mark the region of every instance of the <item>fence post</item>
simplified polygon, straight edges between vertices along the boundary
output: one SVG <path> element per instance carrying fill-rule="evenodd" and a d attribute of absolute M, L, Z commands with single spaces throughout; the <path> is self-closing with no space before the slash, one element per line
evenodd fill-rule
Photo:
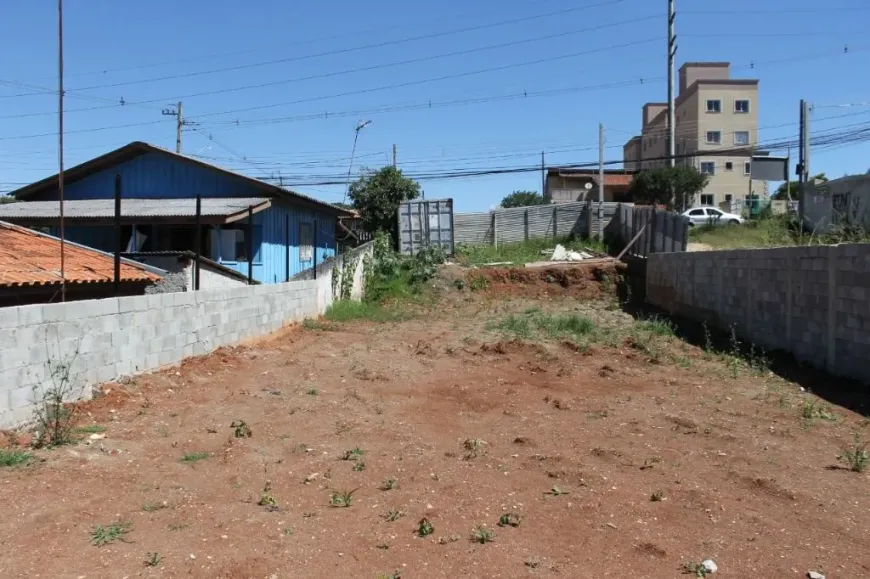
<path fill-rule="evenodd" d="M 653 207 L 650 218 L 650 234 L 649 253 L 656 253 L 656 225 L 657 208 Z"/>
<path fill-rule="evenodd" d="M 527 207 L 524 212 L 524 237 L 525 241 L 529 241 L 529 212 Z"/>
<path fill-rule="evenodd" d="M 558 236 L 558 205 L 554 205 L 553 212 L 553 235 L 554 241 Z"/>
<path fill-rule="evenodd" d="M 591 200 L 587 200 L 585 209 L 586 213 L 586 237 L 592 237 L 593 227 L 593 219 L 591 207 Z"/>
<path fill-rule="evenodd" d="M 496 248 L 498 247 L 497 236 L 497 212 L 493 210 L 491 219 L 492 239 L 492 245 Z"/>

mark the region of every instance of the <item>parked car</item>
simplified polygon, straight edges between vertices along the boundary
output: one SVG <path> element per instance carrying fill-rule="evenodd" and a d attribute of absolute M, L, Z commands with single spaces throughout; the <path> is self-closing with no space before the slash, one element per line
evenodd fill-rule
<path fill-rule="evenodd" d="M 682 214 L 689 218 L 689 223 L 690 227 L 696 225 L 704 225 L 708 224 L 715 225 L 734 225 L 743 223 L 744 219 L 739 215 L 724 212 L 715 207 L 699 207 L 688 210 Z"/>

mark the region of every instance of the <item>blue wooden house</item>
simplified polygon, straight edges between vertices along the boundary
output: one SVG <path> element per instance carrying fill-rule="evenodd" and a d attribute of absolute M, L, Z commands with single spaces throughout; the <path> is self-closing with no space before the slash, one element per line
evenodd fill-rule
<path fill-rule="evenodd" d="M 114 200 L 117 186 L 121 192 L 121 246 L 125 252 L 196 250 L 196 197 L 201 196 L 199 247 L 202 255 L 264 283 L 282 282 L 335 254 L 336 219 L 349 213 L 328 203 L 179 154 L 142 142 L 134 142 L 64 171 L 64 212 L 65 238 L 104 251 L 114 251 L 116 246 Z M 21 203 L 0 205 L 0 219 L 31 227 L 48 227 L 55 231 L 59 224 L 58 179 L 56 175 L 11 192 Z"/>

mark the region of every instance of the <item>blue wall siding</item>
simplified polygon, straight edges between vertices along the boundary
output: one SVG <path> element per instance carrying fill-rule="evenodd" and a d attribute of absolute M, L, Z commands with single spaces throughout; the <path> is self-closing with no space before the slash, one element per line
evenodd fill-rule
<path fill-rule="evenodd" d="M 235 178 L 204 167 L 199 167 L 158 153 L 147 153 L 108 169 L 94 174 L 65 186 L 65 199 L 75 200 L 86 199 L 102 199 L 113 198 L 115 174 L 120 174 L 122 178 L 122 196 L 128 198 L 191 198 L 199 194 L 209 197 L 250 197 L 263 196 L 263 192 L 240 178 Z M 59 197 L 56 190 L 31 200 L 53 200 Z"/>
<path fill-rule="evenodd" d="M 253 265 L 253 278 L 262 283 L 281 283 L 287 279 L 287 259 L 288 235 L 286 227 L 288 216 L 290 221 L 289 240 L 290 256 L 290 277 L 314 266 L 312 260 L 300 261 L 299 236 L 300 223 L 316 223 L 315 236 L 317 263 L 321 263 L 327 258 L 335 255 L 335 216 L 299 208 L 282 202 L 274 201 L 272 207 L 254 215 L 254 224 L 261 226 L 262 238 L 259 248 L 255 247 L 254 252 L 257 257 Z M 223 262 L 228 266 L 245 275 L 248 273 L 248 262 Z"/>

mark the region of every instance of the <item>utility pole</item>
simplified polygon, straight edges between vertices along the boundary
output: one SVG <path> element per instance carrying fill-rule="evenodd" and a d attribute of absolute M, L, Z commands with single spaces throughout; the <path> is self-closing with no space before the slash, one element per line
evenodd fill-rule
<path fill-rule="evenodd" d="M 59 88 L 58 92 L 59 100 L 58 135 L 58 161 L 59 167 L 58 180 L 59 204 L 60 261 L 61 287 L 60 289 L 61 302 L 65 302 L 66 296 L 65 263 L 65 240 L 64 207 L 64 189 L 63 122 L 63 104 L 64 92 L 63 75 L 64 71 L 63 48 L 63 19 L 62 0 L 58 0 L 58 80 Z"/>
<path fill-rule="evenodd" d="M 675 112 L 674 89 L 674 60 L 677 49 L 676 44 L 676 36 L 674 31 L 675 23 L 675 0 L 668 0 L 668 38 L 667 42 L 668 66 L 668 105 L 667 112 L 668 134 L 668 167 L 675 167 Z"/>
<path fill-rule="evenodd" d="M 175 109 L 168 108 L 162 110 L 162 114 L 166 116 L 175 116 L 177 121 L 176 142 L 176 153 L 181 154 L 182 152 L 182 130 L 183 126 L 190 124 L 184 121 L 183 116 L 183 102 L 179 101 L 177 104 Z"/>
<path fill-rule="evenodd" d="M 393 144 L 392 149 L 392 164 L 393 168 L 397 168 L 397 148 L 396 144 Z"/>
<path fill-rule="evenodd" d="M 810 108 L 808 103 L 803 98 L 800 102 L 800 115 L 799 120 L 800 128 L 798 162 L 796 169 L 799 182 L 799 218 L 801 231 L 803 230 L 804 222 L 804 209 L 806 185 L 809 174 L 809 112 Z"/>
<path fill-rule="evenodd" d="M 604 123 L 599 123 L 599 172 L 598 195 L 598 205 L 597 209 L 598 227 L 598 237 L 601 238 L 603 234 L 603 208 L 604 196 L 605 174 L 604 166 L 605 134 Z"/>
<path fill-rule="evenodd" d="M 541 156 L 541 172 L 542 188 L 541 193 L 542 197 L 546 197 L 546 186 L 545 163 L 545 153 L 542 149 Z"/>

